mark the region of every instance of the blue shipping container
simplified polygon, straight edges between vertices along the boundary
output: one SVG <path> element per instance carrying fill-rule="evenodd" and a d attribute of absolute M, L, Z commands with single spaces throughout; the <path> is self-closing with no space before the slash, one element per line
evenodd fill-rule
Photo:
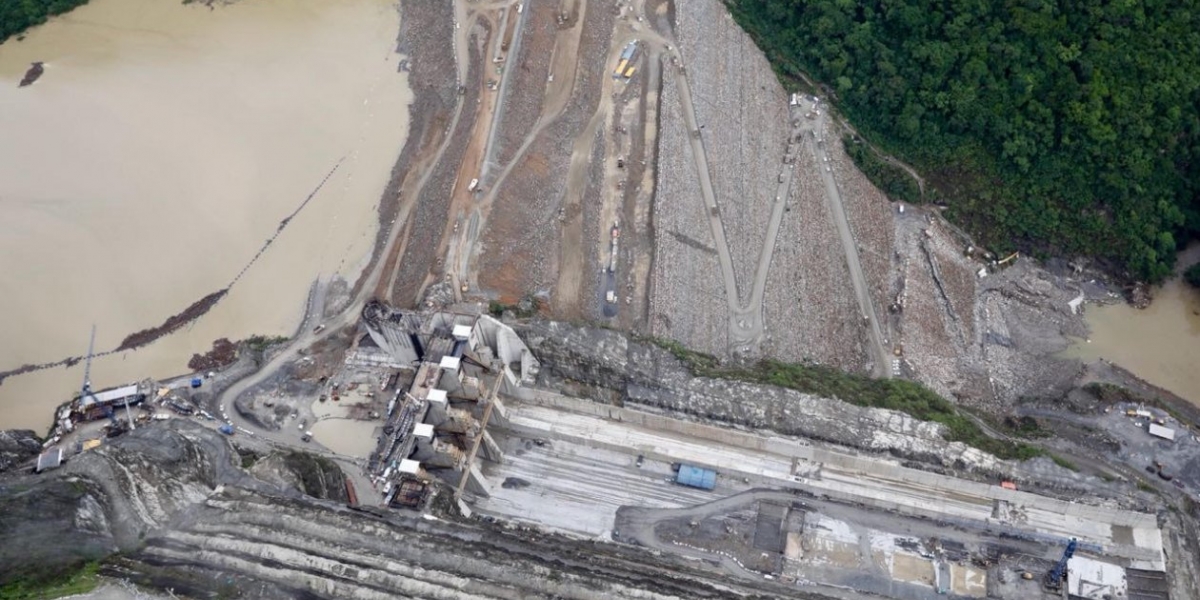
<path fill-rule="evenodd" d="M 687 486 L 707 490 L 714 490 L 717 474 L 715 471 L 700 468 L 685 464 L 680 466 L 676 479 L 676 483 Z"/>

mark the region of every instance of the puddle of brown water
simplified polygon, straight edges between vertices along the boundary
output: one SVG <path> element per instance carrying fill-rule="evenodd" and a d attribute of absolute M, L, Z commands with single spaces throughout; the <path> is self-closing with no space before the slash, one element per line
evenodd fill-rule
<path fill-rule="evenodd" d="M 314 438 L 324 446 L 336 453 L 351 456 L 366 458 L 375 449 L 376 443 L 375 431 L 379 425 L 375 422 L 335 418 L 325 418 L 314 424 L 311 429 Z"/>
<path fill-rule="evenodd" d="M 129 333 L 159 324 L 203 296 L 224 287 L 340 159 L 337 172 L 215 309 L 192 325 L 141 350 L 97 359 L 91 373 L 96 389 L 152 376 L 163 377 L 185 372 L 188 358 L 222 336 L 237 340 L 252 334 L 289 335 L 298 326 L 309 285 L 319 276 L 356 277 L 369 257 L 377 226 L 375 207 L 407 132 L 410 92 L 394 51 L 399 19 L 393 0 L 253 0 L 215 9 L 160 0 L 95 0 L 0 47 L 0 270 L 0 371 L 85 353 L 91 324 L 97 324 L 97 350 L 114 348 Z M 0 429 L 18 427 L 45 431 L 52 407 L 69 398 L 81 383 L 81 366 L 11 377 L 0 386 Z M 33 61 L 46 61 L 46 73 L 30 87 L 16 85 Z"/>

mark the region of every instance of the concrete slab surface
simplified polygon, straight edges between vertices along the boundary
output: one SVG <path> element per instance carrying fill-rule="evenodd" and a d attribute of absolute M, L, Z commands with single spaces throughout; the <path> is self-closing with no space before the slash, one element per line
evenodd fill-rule
<path fill-rule="evenodd" d="M 601 406 L 609 418 L 523 403 L 514 405 L 510 415 L 512 428 L 585 446 L 630 454 L 640 454 L 665 462 L 684 462 L 718 470 L 718 492 L 724 484 L 744 477 L 839 500 L 854 502 L 901 513 L 955 521 L 963 525 L 995 532 L 1018 533 L 1027 537 L 1053 543 L 1074 537 L 1106 555 L 1127 560 L 1135 568 L 1162 570 L 1165 564 L 1161 532 L 1154 514 L 1069 502 L 981 483 L 903 467 L 890 460 L 817 447 L 795 439 L 730 430 L 617 407 Z M 998 500 L 1009 507 L 999 518 L 993 515 Z"/>

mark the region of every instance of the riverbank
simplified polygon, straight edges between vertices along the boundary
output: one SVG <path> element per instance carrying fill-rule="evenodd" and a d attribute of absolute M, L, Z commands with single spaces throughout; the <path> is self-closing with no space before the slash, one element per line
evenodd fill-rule
<path fill-rule="evenodd" d="M 77 391 L 82 370 L 66 371 L 87 349 L 87 331 L 95 324 L 97 350 L 123 349 L 95 360 L 90 379 L 97 390 L 152 376 L 182 372 L 191 356 L 208 352 L 214 339 L 289 335 L 300 321 L 304 295 L 314 279 L 358 281 L 376 245 L 381 199 L 406 137 L 410 99 L 403 57 L 395 53 L 400 18 L 393 0 L 273 0 L 208 7 L 136 0 L 94 0 L 85 7 L 29 31 L 25 40 L 0 46 L 0 82 L 1 128 L 12 134 L 0 141 L 0 251 L 8 277 L 0 285 L 0 313 L 22 316 L 0 323 L 0 337 L 22 342 L 0 349 L 0 403 L 8 425 L 40 429 L 53 407 Z M 47 76 L 24 88 L 16 86 L 32 62 L 45 61 Z M 301 213 L 292 213 L 344 156 L 344 161 Z M 215 305 L 209 295 L 233 281 L 238 283 Z M 22 364 L 57 366 L 34 372 Z"/>
<path fill-rule="evenodd" d="M 1200 261 L 1200 244 L 1181 253 L 1175 278 L 1151 290 L 1152 300 L 1146 308 L 1139 308 L 1117 297 L 1093 304 L 1090 296 L 1084 315 L 1089 332 L 1086 339 L 1079 340 L 1062 355 L 1068 358 L 1077 358 L 1088 363 L 1101 360 L 1118 365 L 1155 388 L 1166 392 L 1200 410 L 1200 369 L 1196 369 L 1195 357 L 1200 355 L 1200 293 L 1182 280 L 1181 273 L 1191 265 Z"/>
<path fill-rule="evenodd" d="M 445 43 L 452 36 L 453 8 L 451 3 L 439 2 L 432 3 L 400 0 L 401 19 L 395 42 L 395 51 L 404 58 L 398 65 L 399 71 L 407 74 L 412 95 L 407 108 L 408 114 L 421 116 L 411 120 L 406 140 L 392 168 L 377 208 L 379 225 L 370 258 L 349 292 L 352 299 L 365 292 L 390 301 L 390 290 L 383 288 L 390 277 L 404 244 L 399 239 L 393 247 L 392 256 L 384 256 L 393 228 L 402 217 L 412 216 L 417 200 L 414 188 L 430 167 L 429 162 L 445 134 L 458 100 L 455 59 L 452 46 Z M 362 290 L 375 269 L 383 269 L 376 290 Z M 402 236 L 411 228 L 410 224 L 401 222 Z M 379 265 L 381 260 L 392 265 Z"/>

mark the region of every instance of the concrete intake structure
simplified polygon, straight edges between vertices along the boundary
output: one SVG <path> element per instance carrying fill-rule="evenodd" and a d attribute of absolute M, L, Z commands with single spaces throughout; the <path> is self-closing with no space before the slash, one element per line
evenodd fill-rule
<path fill-rule="evenodd" d="M 485 429 L 494 418 L 502 422 L 506 413 L 497 396 L 502 393 L 516 393 L 521 386 L 534 383 L 541 365 L 518 334 L 510 327 L 493 318 L 480 314 L 478 306 L 459 306 L 457 311 L 411 312 L 396 310 L 374 301 L 363 308 L 360 339 L 362 345 L 390 359 L 391 363 L 414 371 L 410 389 L 398 392 L 389 407 L 384 433 L 370 459 L 368 468 L 374 480 L 387 490 L 385 504 L 396 507 L 418 508 L 428 495 L 422 492 L 433 477 L 457 486 L 457 494 L 467 493 L 476 497 L 486 496 L 489 486 L 475 458 L 501 464 L 504 458 L 501 448 Z"/>

